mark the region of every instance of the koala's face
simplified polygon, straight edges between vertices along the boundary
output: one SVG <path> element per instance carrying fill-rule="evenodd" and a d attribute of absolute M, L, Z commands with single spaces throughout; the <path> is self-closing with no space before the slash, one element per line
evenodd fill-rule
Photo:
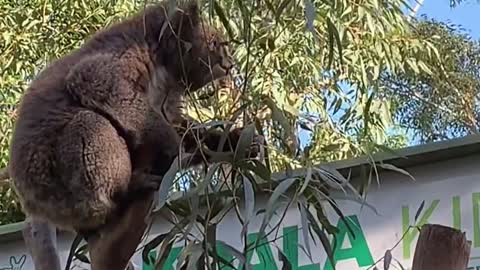
<path fill-rule="evenodd" d="M 191 85 L 189 91 L 194 91 L 215 80 L 222 78 L 231 74 L 231 70 L 235 64 L 228 44 L 220 33 L 213 28 L 206 25 L 199 24 L 194 37 L 191 42 L 191 48 L 189 48 L 187 57 L 188 59 L 188 65 L 187 79 Z"/>

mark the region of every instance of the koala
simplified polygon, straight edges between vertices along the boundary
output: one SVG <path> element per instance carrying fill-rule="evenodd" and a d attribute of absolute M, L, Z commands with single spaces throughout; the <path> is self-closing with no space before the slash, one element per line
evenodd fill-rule
<path fill-rule="evenodd" d="M 38 220 L 45 220 L 62 229 L 80 233 L 95 230 L 103 225 L 130 199 L 158 187 L 162 177 L 179 154 L 183 152 L 191 153 L 192 165 L 206 159 L 192 142 L 196 134 L 185 129 L 192 121 L 181 114 L 185 95 L 200 88 L 213 81 L 229 75 L 233 62 L 227 43 L 217 30 L 203 23 L 197 3 L 192 1 L 170 11 L 168 3 L 161 3 L 150 6 L 135 15 L 94 34 L 79 48 L 49 64 L 31 83 L 21 99 L 11 141 L 9 171 L 24 212 L 29 216 Z M 197 132 L 207 148 L 214 150 L 218 147 L 220 133 L 204 130 Z M 223 151 L 231 151 L 239 137 L 239 128 L 228 135 L 233 142 L 224 146 Z M 191 143 L 182 143 L 183 136 Z"/>

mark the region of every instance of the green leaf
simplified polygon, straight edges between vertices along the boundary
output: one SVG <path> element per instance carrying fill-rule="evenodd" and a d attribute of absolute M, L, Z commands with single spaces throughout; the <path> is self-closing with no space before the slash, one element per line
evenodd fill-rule
<path fill-rule="evenodd" d="M 145 246 L 142 252 L 142 260 L 148 264 L 152 263 L 150 261 L 149 255 L 150 251 L 154 249 L 163 242 L 168 234 L 167 232 L 166 234 L 162 234 L 157 236 L 145 245 Z"/>
<path fill-rule="evenodd" d="M 269 182 L 271 181 L 271 173 L 268 169 L 264 164 L 257 160 L 253 160 L 249 161 L 242 161 L 237 164 L 237 167 L 247 171 L 250 171 L 254 173 L 266 181 Z"/>
<path fill-rule="evenodd" d="M 234 160 L 237 162 L 246 158 L 246 151 L 249 149 L 252 144 L 255 133 L 255 127 L 254 123 L 247 125 L 242 131 L 235 151 L 235 155 Z"/>
<path fill-rule="evenodd" d="M 70 249 L 65 268 L 65 270 L 70 270 L 71 264 L 71 263 L 76 252 L 75 251 L 79 245 L 82 241 L 84 236 L 77 234 L 73 241 Z"/>
<path fill-rule="evenodd" d="M 244 222 L 247 223 L 243 226 L 246 226 L 253 216 L 254 215 L 255 201 L 255 196 L 252 184 L 248 178 L 247 177 L 243 177 L 244 196 L 245 202 L 245 217 L 246 221 Z"/>
<path fill-rule="evenodd" d="M 336 204 L 336 203 L 331 200 L 328 200 L 329 203 L 340 218 L 342 220 L 353 237 L 354 238 L 356 238 L 355 234 L 349 223 L 347 221 L 344 215 L 341 210 L 340 210 Z"/>
<path fill-rule="evenodd" d="M 337 269 L 335 267 L 335 262 L 332 248 L 327 236 L 325 234 L 320 228 L 317 223 L 315 219 L 309 210 L 309 209 L 305 208 L 306 214 L 311 226 L 316 234 L 319 238 L 323 246 L 328 258 L 330 261 L 333 267 L 333 269 Z"/>
<path fill-rule="evenodd" d="M 173 241 L 168 241 L 166 245 L 163 245 L 159 252 L 157 257 L 158 259 L 155 265 L 155 270 L 160 270 L 164 269 L 164 265 L 167 259 L 168 255 L 171 251 L 173 246 Z"/>
<path fill-rule="evenodd" d="M 301 220 L 302 228 L 302 232 L 306 250 L 309 257 L 311 257 L 310 241 L 308 235 L 308 227 L 309 229 L 308 221 L 307 212 L 306 214 L 305 205 L 302 203 L 298 203 L 298 204 L 300 211 Z"/>
<path fill-rule="evenodd" d="M 384 256 L 384 270 L 388 270 L 389 269 L 391 264 L 392 258 L 391 250 L 389 249 L 387 249 Z"/>
<path fill-rule="evenodd" d="M 223 9 L 218 2 L 218 1 L 213 0 L 214 8 L 215 11 L 219 17 L 228 34 L 230 38 L 230 39 L 234 39 L 234 37 L 235 37 L 232 29 Z"/>
<path fill-rule="evenodd" d="M 282 266 L 281 270 L 292 270 L 292 265 L 290 261 L 288 259 L 283 253 L 280 249 L 280 248 L 277 247 L 278 252 L 278 256 L 279 256 L 281 263 L 282 261 Z"/>
<path fill-rule="evenodd" d="M 216 240 L 221 244 L 222 244 L 226 251 L 232 256 L 236 258 L 240 261 L 241 265 L 244 265 L 246 269 L 247 270 L 253 269 L 252 268 L 252 267 L 249 262 L 248 262 L 243 254 L 235 248 L 225 242 L 221 240 Z"/>
<path fill-rule="evenodd" d="M 292 0 L 283 0 L 278 7 L 276 11 L 275 17 L 277 21 L 278 21 L 284 10 L 288 5 L 291 1 Z"/>
<path fill-rule="evenodd" d="M 327 28 L 329 45 L 329 53 L 327 67 L 325 68 L 329 69 L 333 66 L 332 65 L 334 57 L 334 34 L 335 28 L 329 18 L 327 16 L 326 20 L 327 24 Z"/>
<path fill-rule="evenodd" d="M 410 177 L 411 179 L 415 181 L 415 178 L 409 173 L 405 170 L 399 168 L 392 164 L 390 164 L 380 163 L 379 166 L 385 169 L 395 171 L 399 173 L 403 174 Z"/>
<path fill-rule="evenodd" d="M 333 48 L 336 42 L 337 47 L 340 63 L 344 62 L 343 61 L 343 50 L 341 40 L 337 29 L 329 17 L 326 18 L 327 25 L 327 29 L 329 36 L 329 51 L 330 49 L 329 63 L 326 67 L 330 68 L 333 61 L 333 58 L 334 50 Z"/>
<path fill-rule="evenodd" d="M 295 178 L 290 178 L 280 182 L 279 184 L 274 190 L 267 203 L 266 210 L 259 232 L 259 238 L 264 236 L 263 235 L 266 227 L 274 213 L 275 207 L 280 196 L 284 194 L 292 184 L 294 184 L 297 179 Z"/>
<path fill-rule="evenodd" d="M 306 173 L 304 183 L 303 183 L 301 188 L 299 192 L 299 194 L 303 194 L 303 193 L 307 187 L 312 178 L 312 169 L 313 168 L 309 167 L 306 169 Z"/>
<path fill-rule="evenodd" d="M 86 255 L 81 253 L 76 253 L 75 256 L 78 260 L 84 263 L 89 264 L 90 264 L 90 261 Z"/>
<path fill-rule="evenodd" d="M 157 204 L 158 209 L 162 208 L 165 204 L 167 200 L 170 189 L 173 185 L 176 175 L 179 170 L 179 158 L 178 155 L 172 163 L 168 171 L 164 175 L 159 188 L 158 194 L 159 200 Z"/>
<path fill-rule="evenodd" d="M 425 200 L 423 200 L 421 204 L 417 210 L 414 218 L 414 219 L 415 224 L 417 220 L 423 209 L 425 204 Z"/>

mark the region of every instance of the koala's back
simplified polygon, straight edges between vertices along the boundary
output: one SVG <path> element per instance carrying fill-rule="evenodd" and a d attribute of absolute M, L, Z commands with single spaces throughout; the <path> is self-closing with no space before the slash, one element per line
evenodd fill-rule
<path fill-rule="evenodd" d="M 94 228 L 102 224 L 116 206 L 112 198 L 118 193 L 124 192 L 127 188 L 131 170 L 130 158 L 127 144 L 108 119 L 84 106 L 72 97 L 67 88 L 67 79 L 71 70 L 83 59 L 93 54 L 114 49 L 99 47 L 87 42 L 82 48 L 52 63 L 37 76 L 26 91 L 20 102 L 10 148 L 10 174 L 22 206 L 27 215 L 52 222 L 58 227 L 69 230 L 74 230 Z"/>

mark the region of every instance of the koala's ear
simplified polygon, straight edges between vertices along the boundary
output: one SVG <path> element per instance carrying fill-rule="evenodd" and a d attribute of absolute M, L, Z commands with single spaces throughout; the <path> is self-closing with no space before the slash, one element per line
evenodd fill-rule
<path fill-rule="evenodd" d="M 198 3 L 197 0 L 188 0 L 182 7 L 184 19 L 183 20 L 183 26 L 186 31 L 195 29 L 201 21 L 200 8 Z"/>
<path fill-rule="evenodd" d="M 185 6 L 184 10 L 188 13 L 190 14 L 194 14 L 198 15 L 200 13 L 200 9 L 197 0 L 189 0 L 185 5 Z"/>

